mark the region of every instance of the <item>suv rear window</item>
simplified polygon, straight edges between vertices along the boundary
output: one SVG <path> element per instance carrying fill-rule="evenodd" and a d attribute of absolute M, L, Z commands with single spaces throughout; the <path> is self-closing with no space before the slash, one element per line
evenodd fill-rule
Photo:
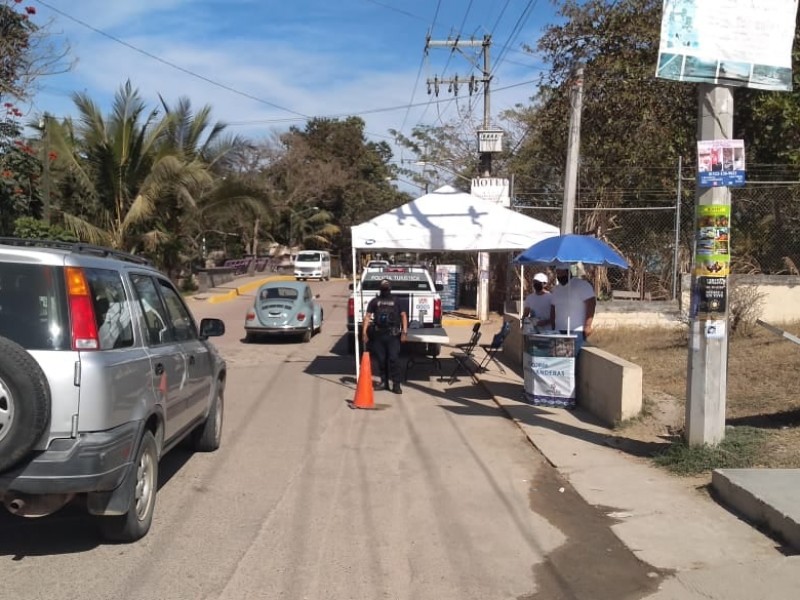
<path fill-rule="evenodd" d="M 10 339 L 29 350 L 68 350 L 70 346 L 70 330 L 63 267 L 58 267 L 34 264 L 0 263 L 0 335 Z"/>
<path fill-rule="evenodd" d="M 129 305 L 119 272 L 111 270 L 87 268 L 84 272 L 91 292 L 98 330 L 100 349 L 105 350 L 133 346 L 133 332 Z"/>

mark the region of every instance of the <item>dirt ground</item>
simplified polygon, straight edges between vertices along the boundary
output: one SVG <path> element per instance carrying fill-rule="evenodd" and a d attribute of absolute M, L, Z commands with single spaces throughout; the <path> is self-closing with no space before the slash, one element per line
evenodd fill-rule
<path fill-rule="evenodd" d="M 754 461 L 753 466 L 791 468 L 800 468 L 800 388 L 797 377 L 800 372 L 800 346 L 756 326 L 751 337 L 732 335 L 729 340 L 726 425 L 734 427 L 746 426 L 758 428 L 766 433 L 766 441 Z M 616 431 L 621 449 L 626 446 L 657 448 L 659 444 L 666 445 L 682 433 L 684 422 L 688 350 L 686 330 L 646 329 L 598 329 L 592 337 L 592 344 L 637 364 L 643 368 L 644 408 L 642 416 L 619 426 Z M 799 323 L 785 327 L 789 332 L 798 335 L 800 327 Z"/>

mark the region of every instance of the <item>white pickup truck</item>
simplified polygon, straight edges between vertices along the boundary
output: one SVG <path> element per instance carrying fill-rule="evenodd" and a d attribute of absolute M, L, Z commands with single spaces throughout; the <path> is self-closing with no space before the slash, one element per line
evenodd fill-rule
<path fill-rule="evenodd" d="M 407 312 L 409 324 L 416 322 L 418 327 L 440 327 L 442 318 L 442 304 L 439 292 L 442 288 L 441 284 L 434 284 L 429 271 L 423 267 L 407 266 L 389 266 L 381 269 L 369 268 L 364 271 L 357 287 L 352 291 L 348 304 L 348 315 L 347 326 L 348 332 L 360 334 L 363 315 L 370 300 L 378 295 L 381 280 L 388 279 L 391 283 L 393 296 L 400 299 L 401 305 Z M 355 352 L 355 335 L 348 335 L 348 351 Z"/>

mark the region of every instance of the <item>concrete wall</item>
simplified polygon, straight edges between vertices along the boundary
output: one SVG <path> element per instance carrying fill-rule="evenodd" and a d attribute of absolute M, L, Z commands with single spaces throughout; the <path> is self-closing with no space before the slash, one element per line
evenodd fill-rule
<path fill-rule="evenodd" d="M 222 285 L 231 281 L 235 278 L 233 269 L 222 267 L 217 268 L 213 268 L 198 270 L 196 274 L 198 287 L 198 291 L 203 292 L 208 290 L 216 286 Z"/>
<path fill-rule="evenodd" d="M 731 275 L 729 282 L 729 295 L 731 286 L 736 285 L 755 286 L 760 294 L 763 294 L 761 319 L 770 323 L 784 323 L 800 321 L 800 277 L 784 275 Z M 689 275 L 683 275 L 681 282 L 682 294 L 680 300 L 681 309 L 687 312 L 690 302 L 690 287 L 691 279 Z"/>
<path fill-rule="evenodd" d="M 577 367 L 577 404 L 597 417 L 607 425 L 612 426 L 639 415 L 642 408 L 643 386 L 643 375 L 641 367 L 598 348 L 585 346 L 579 355 Z"/>
<path fill-rule="evenodd" d="M 635 417 L 641 412 L 643 393 L 643 376 L 641 367 L 598 348 L 585 346 L 581 352 L 577 366 L 577 403 L 610 427 L 624 420 Z M 511 322 L 511 328 L 504 344 L 503 351 L 503 359 L 518 370 L 522 370 L 522 358 L 523 340 L 519 316 L 505 314 L 504 319 Z M 637 311 L 629 314 L 639 314 Z M 645 310 L 644 315 L 649 315 Z"/>

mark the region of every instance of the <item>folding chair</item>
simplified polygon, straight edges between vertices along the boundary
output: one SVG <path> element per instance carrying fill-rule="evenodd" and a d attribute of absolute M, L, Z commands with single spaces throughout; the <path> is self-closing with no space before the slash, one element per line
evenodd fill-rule
<path fill-rule="evenodd" d="M 472 334 L 469 341 L 465 343 L 455 344 L 454 346 L 463 352 L 466 349 L 472 350 L 476 344 L 480 336 L 478 334 L 481 326 L 481 322 L 476 322 L 473 326 L 472 330 Z"/>
<path fill-rule="evenodd" d="M 485 354 L 478 367 L 479 372 L 487 370 L 490 362 L 494 362 L 498 367 L 501 373 L 505 373 L 503 365 L 497 360 L 496 355 L 499 350 L 503 347 L 504 341 L 510 331 L 511 325 L 510 321 L 505 321 L 499 332 L 493 336 L 491 344 L 481 344 L 480 347 L 484 350 Z"/>
<path fill-rule="evenodd" d="M 475 349 L 481 337 L 480 326 L 478 322 L 473 328 L 473 332 L 468 343 L 456 344 L 460 351 L 452 352 L 451 355 L 456 361 L 456 365 L 449 378 L 448 385 L 452 384 L 456 379 L 458 371 L 462 370 L 469 374 L 474 381 L 476 379 L 474 370 L 470 366 L 471 362 L 477 364 L 474 355 Z"/>

